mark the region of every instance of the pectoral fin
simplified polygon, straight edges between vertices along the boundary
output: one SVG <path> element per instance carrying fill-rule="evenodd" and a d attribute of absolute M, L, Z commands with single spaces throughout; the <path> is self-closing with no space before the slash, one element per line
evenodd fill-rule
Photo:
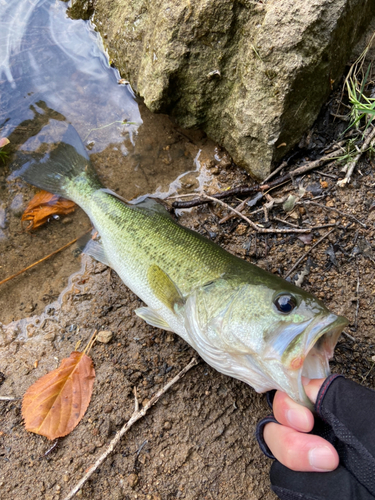
<path fill-rule="evenodd" d="M 135 310 L 136 314 L 145 321 L 152 326 L 165 330 L 170 331 L 174 331 L 170 327 L 168 323 L 155 311 L 148 307 L 142 307 Z"/>
<path fill-rule="evenodd" d="M 148 281 L 153 292 L 158 299 L 167 307 L 174 312 L 175 310 L 175 305 L 182 305 L 184 302 L 182 295 L 178 288 L 168 275 L 157 265 L 153 265 L 149 268 L 147 276 Z"/>

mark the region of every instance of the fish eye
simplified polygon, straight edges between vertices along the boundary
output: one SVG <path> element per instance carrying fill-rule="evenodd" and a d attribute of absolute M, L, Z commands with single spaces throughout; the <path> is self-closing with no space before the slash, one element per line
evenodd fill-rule
<path fill-rule="evenodd" d="M 294 310 L 297 305 L 297 301 L 296 301 L 295 297 L 289 294 L 282 294 L 284 295 L 279 295 L 275 298 L 274 303 L 278 311 L 284 314 L 288 314 L 293 310 Z"/>

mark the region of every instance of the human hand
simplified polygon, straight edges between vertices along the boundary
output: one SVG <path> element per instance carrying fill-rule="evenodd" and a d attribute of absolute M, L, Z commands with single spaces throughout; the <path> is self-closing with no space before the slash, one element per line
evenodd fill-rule
<path fill-rule="evenodd" d="M 270 471 L 271 488 L 281 500 L 375 500 L 375 427 L 373 423 L 375 411 L 375 391 L 364 387 L 337 374 L 333 374 L 324 380 L 313 380 L 305 386 L 306 393 L 315 404 L 314 415 L 307 409 L 295 403 L 282 392 L 276 393 L 273 403 L 274 414 L 263 419 L 257 426 L 257 438 L 263 452 L 270 458 L 275 458 Z"/>
<path fill-rule="evenodd" d="M 278 461 L 293 471 L 310 472 L 327 472 L 336 469 L 339 463 L 339 458 L 336 449 L 327 441 L 318 435 L 308 434 L 314 427 L 314 417 L 311 411 L 295 402 L 283 392 L 277 390 L 273 403 L 273 409 L 274 415 L 279 424 L 269 422 L 265 427 L 263 433 L 264 440 L 274 456 Z M 320 387 L 325 379 L 316 379 L 310 381 L 306 380 L 305 391 L 310 400 L 315 403 Z"/>

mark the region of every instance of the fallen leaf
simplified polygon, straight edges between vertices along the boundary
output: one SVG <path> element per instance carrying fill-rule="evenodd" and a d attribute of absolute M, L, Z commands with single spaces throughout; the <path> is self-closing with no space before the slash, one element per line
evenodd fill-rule
<path fill-rule="evenodd" d="M 328 255 L 331 262 L 331 263 L 337 267 L 338 267 L 338 263 L 336 258 L 334 248 L 331 243 L 330 247 L 324 252 Z"/>
<path fill-rule="evenodd" d="M 6 146 L 6 145 L 10 143 L 9 139 L 7 138 L 0 138 L 0 148 L 2 148 Z"/>
<path fill-rule="evenodd" d="M 307 233 L 309 234 L 302 234 L 298 236 L 298 239 L 302 241 L 305 245 L 308 245 L 312 243 L 313 237 L 312 233 Z"/>
<path fill-rule="evenodd" d="M 95 375 L 92 359 L 82 352 L 75 351 L 67 358 L 63 359 L 60 366 L 56 369 L 37 380 L 27 391 L 23 399 L 22 410 L 26 430 L 45 436 L 51 440 L 67 435 L 75 428 L 85 413 L 91 398 Z"/>
<path fill-rule="evenodd" d="M 30 221 L 30 223 L 26 230 L 33 230 L 47 222 L 52 217 L 58 215 L 66 215 L 74 211 L 76 207 L 75 203 L 43 190 L 35 195 L 29 203 L 22 216 L 20 221 Z"/>
<path fill-rule="evenodd" d="M 263 197 L 263 193 L 261 192 L 259 193 L 258 193 L 251 199 L 247 202 L 247 205 L 250 207 L 255 206 L 259 200 Z"/>
<path fill-rule="evenodd" d="M 283 204 L 283 208 L 285 212 L 289 212 L 293 210 L 294 207 L 297 200 L 297 199 L 295 196 L 291 195 L 289 195 L 287 199 Z"/>

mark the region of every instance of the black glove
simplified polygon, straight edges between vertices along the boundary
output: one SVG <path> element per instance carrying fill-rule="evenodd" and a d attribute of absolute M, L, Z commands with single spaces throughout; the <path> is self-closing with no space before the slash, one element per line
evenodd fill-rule
<path fill-rule="evenodd" d="M 340 466 L 334 471 L 325 473 L 315 472 L 294 472 L 276 461 L 272 464 L 270 476 L 273 491 L 283 500 L 370 500 L 375 498 L 375 392 L 339 375 L 331 375 L 324 382 L 319 392 L 315 406 L 316 415 L 314 428 L 311 433 L 321 436 L 332 444 L 337 450 L 340 460 Z M 262 420 L 257 427 L 257 438 L 263 452 L 270 458 L 274 458 L 263 438 L 263 429 L 267 422 L 277 422 L 272 415 Z"/>

